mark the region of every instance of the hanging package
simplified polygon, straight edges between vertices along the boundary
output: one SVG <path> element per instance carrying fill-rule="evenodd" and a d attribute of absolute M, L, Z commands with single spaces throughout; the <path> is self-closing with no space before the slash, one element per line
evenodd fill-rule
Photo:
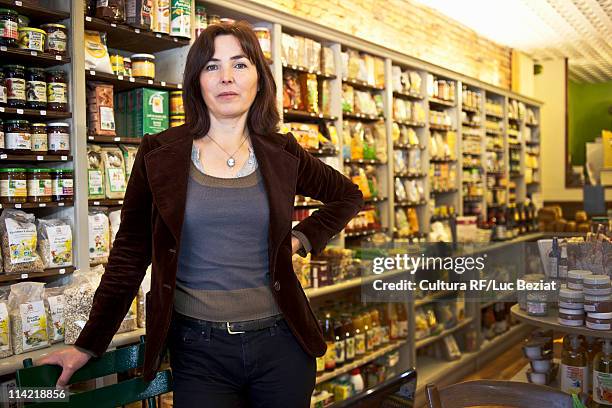
<path fill-rule="evenodd" d="M 50 346 L 49 345 L 47 329 L 46 313 L 43 300 L 44 287 L 44 283 L 34 282 L 22 282 L 10 286 L 9 305 L 11 325 L 12 339 L 14 354 L 19 354 Z"/>

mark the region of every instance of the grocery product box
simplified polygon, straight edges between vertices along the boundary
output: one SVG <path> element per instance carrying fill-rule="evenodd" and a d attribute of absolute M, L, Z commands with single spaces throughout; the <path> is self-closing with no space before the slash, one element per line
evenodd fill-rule
<path fill-rule="evenodd" d="M 161 132 L 165 130 L 169 127 L 169 92 L 146 88 L 140 88 L 127 92 L 125 103 L 126 105 L 126 126 L 127 134 L 132 137 L 142 137 L 146 134 L 153 134 Z"/>

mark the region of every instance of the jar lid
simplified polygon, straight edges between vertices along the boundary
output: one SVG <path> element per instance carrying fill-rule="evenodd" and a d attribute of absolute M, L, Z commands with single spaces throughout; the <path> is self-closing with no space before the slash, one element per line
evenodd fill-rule
<path fill-rule="evenodd" d="M 131 58 L 129 57 L 124 57 L 124 62 L 127 61 L 131 62 Z"/>
<path fill-rule="evenodd" d="M 19 119 L 12 119 L 5 122 L 8 124 L 22 124 L 29 125 L 29 123 L 27 120 Z"/>
<path fill-rule="evenodd" d="M 133 58 L 153 59 L 155 59 L 155 56 L 151 54 L 148 54 L 142 53 L 140 54 L 133 54 L 132 57 Z"/>
<path fill-rule="evenodd" d="M 587 316 L 594 319 L 607 320 L 612 319 L 612 312 L 607 312 L 609 313 L 588 313 Z"/>
<path fill-rule="evenodd" d="M 24 168 L 0 168 L 0 172 L 4 173 L 11 172 L 26 172 L 26 169 Z"/>
<path fill-rule="evenodd" d="M 44 24 L 39 27 L 43 28 L 50 27 L 56 28 L 60 28 L 64 29 L 68 28 L 64 25 L 55 23 L 51 23 L 49 24 Z"/>
<path fill-rule="evenodd" d="M 18 15 L 18 12 L 14 10 L 5 8 L 0 8 L 0 14 L 7 14 Z"/>
<path fill-rule="evenodd" d="M 590 274 L 592 275 L 588 275 L 583 278 L 583 282 L 586 284 L 595 285 L 606 284 L 610 284 L 610 277 L 607 275 L 596 275 Z"/>
<path fill-rule="evenodd" d="M 52 169 L 42 168 L 34 168 L 26 170 L 28 171 L 26 172 L 30 173 L 48 173 L 52 171 Z"/>
<path fill-rule="evenodd" d="M 63 122 L 51 122 L 47 124 L 47 126 L 52 127 L 67 127 L 71 126 L 67 123 Z"/>
<path fill-rule="evenodd" d="M 584 313 L 585 313 L 583 309 L 571 309 L 559 308 L 559 314 L 576 315 L 584 315 Z"/>
<path fill-rule="evenodd" d="M 181 90 L 177 90 L 179 91 L 172 91 L 171 90 L 170 95 L 182 95 L 183 91 Z"/>
<path fill-rule="evenodd" d="M 592 272 L 587 270 L 570 270 L 568 273 L 568 278 L 576 279 L 580 279 L 580 280 L 584 279 L 584 277 L 588 275 L 592 275 Z"/>
<path fill-rule="evenodd" d="M 573 299 L 583 299 L 584 295 L 582 291 L 573 290 L 568 288 L 564 288 L 559 291 L 559 296 L 562 297 Z"/>
<path fill-rule="evenodd" d="M 36 127 L 45 127 L 48 125 L 44 123 L 33 123 L 29 126 Z"/>
<path fill-rule="evenodd" d="M 37 32 L 42 34 L 46 34 L 46 32 L 44 30 L 36 28 L 30 27 L 21 27 L 17 30 L 20 32 L 30 31 Z"/>

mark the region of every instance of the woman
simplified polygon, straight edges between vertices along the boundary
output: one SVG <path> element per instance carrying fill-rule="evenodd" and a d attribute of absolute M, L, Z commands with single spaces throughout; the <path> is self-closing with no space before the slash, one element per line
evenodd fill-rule
<path fill-rule="evenodd" d="M 296 251 L 318 254 L 363 206 L 362 193 L 346 177 L 304 151 L 293 136 L 275 133 L 279 120 L 274 80 L 250 25 L 243 23 L 210 26 L 197 38 L 188 55 L 184 75 L 184 100 L 187 124 L 143 139 L 138 152 L 124 200 L 121 226 L 94 301 L 90 317 L 74 347 L 43 358 L 40 362 L 64 367 L 57 384 L 64 387 L 72 374 L 92 357 L 104 353 L 134 298 L 148 265 L 152 263 L 151 291 L 147 296 L 147 336 L 143 376 L 147 380 L 153 379 L 166 343 L 169 347 L 176 407 L 196 406 L 225 407 L 243 406 L 264 407 L 307 407 L 315 384 L 315 357 L 323 355 L 326 347 L 321 330 L 292 268 L 291 257 Z M 320 199 L 325 205 L 292 229 L 291 224 L 295 193 Z"/>

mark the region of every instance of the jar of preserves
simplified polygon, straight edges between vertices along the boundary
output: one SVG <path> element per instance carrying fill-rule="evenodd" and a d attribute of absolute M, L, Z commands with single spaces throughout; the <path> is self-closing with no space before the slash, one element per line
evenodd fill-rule
<path fill-rule="evenodd" d="M 170 115 L 185 115 L 184 107 L 183 102 L 183 91 L 171 91 L 170 94 Z"/>
<path fill-rule="evenodd" d="M 53 193 L 52 184 L 51 169 L 38 168 L 36 169 L 28 169 L 27 174 L 27 201 L 32 203 L 51 202 Z"/>
<path fill-rule="evenodd" d="M 0 46 L 13 47 L 17 47 L 18 33 L 18 13 L 13 10 L 4 8 L 0 8 Z"/>
<path fill-rule="evenodd" d="M 47 109 L 52 111 L 67 112 L 68 110 L 68 86 L 66 73 L 61 70 L 52 70 L 47 72 Z"/>
<path fill-rule="evenodd" d="M 48 145 L 47 128 L 46 124 L 42 123 L 33 123 L 30 125 L 31 133 L 31 147 L 32 153 L 44 155 L 48 153 Z"/>
<path fill-rule="evenodd" d="M 271 48 L 271 39 L 270 30 L 266 27 L 254 27 L 253 30 L 255 33 L 265 58 L 272 59 Z"/>
<path fill-rule="evenodd" d="M 18 45 L 20 49 L 22 49 L 39 52 L 43 52 L 46 39 L 46 32 L 40 29 L 31 27 L 20 27 L 18 31 L 19 33 Z"/>
<path fill-rule="evenodd" d="M 47 36 L 44 47 L 44 51 L 53 55 L 65 56 L 67 51 L 68 39 L 68 31 L 65 25 L 59 24 L 44 24 L 39 27 L 46 32 Z"/>
<path fill-rule="evenodd" d="M 21 65 L 8 65 L 4 67 L 5 78 L 5 82 L 7 89 L 7 106 L 17 108 L 26 108 L 26 90 L 25 71 L 25 67 Z"/>
<path fill-rule="evenodd" d="M 73 180 L 73 169 L 54 169 L 52 172 L 52 197 L 54 202 L 72 201 L 74 193 L 73 189 L 74 185 Z"/>
<path fill-rule="evenodd" d="M 1 68 L 0 71 L 0 106 L 5 106 L 7 103 L 7 90 L 5 80 L 5 76 L 4 72 Z"/>
<path fill-rule="evenodd" d="M 47 105 L 47 91 L 46 74 L 43 68 L 27 68 L 26 75 L 26 97 L 27 107 L 33 109 L 46 109 Z"/>
<path fill-rule="evenodd" d="M 51 122 L 47 124 L 47 131 L 49 150 L 49 154 L 64 155 L 70 155 L 70 127 L 68 123 L 60 122 Z"/>
<path fill-rule="evenodd" d="M 4 204 L 8 204 L 27 203 L 27 182 L 26 169 L 22 168 L 0 168 L 0 202 Z"/>
<path fill-rule="evenodd" d="M 136 78 L 155 79 L 155 56 L 151 54 L 135 54 L 131 56 L 132 68 L 132 76 Z"/>
<path fill-rule="evenodd" d="M 5 123 L 5 152 L 13 154 L 31 154 L 31 138 L 29 122 L 25 120 L 7 120 Z"/>

